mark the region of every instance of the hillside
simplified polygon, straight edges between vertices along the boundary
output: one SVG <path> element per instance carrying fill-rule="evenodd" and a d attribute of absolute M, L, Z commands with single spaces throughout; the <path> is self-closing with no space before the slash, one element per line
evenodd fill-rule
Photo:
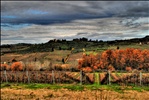
<path fill-rule="evenodd" d="M 137 38 L 126 40 L 119 40 L 109 41 L 105 41 L 99 40 L 101 41 L 95 40 L 89 40 L 86 38 L 74 39 L 71 41 L 63 40 L 59 40 L 53 39 L 55 40 L 49 40 L 48 42 L 39 44 L 29 44 L 23 43 L 15 44 L 1 45 L 1 54 L 12 53 L 18 53 L 23 54 L 28 53 L 45 52 L 51 52 L 55 50 L 72 50 L 70 49 L 75 48 L 74 53 L 82 52 L 82 48 L 84 48 L 88 51 L 94 51 L 92 50 L 101 51 L 106 50 L 112 47 L 112 48 L 116 48 L 117 46 L 126 47 L 130 47 L 144 49 L 148 49 L 149 40 L 149 36 L 147 36 L 143 38 Z"/>

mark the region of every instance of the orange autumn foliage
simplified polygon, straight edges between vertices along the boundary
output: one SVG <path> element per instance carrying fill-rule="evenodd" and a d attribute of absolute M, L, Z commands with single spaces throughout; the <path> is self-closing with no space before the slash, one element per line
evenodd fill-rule
<path fill-rule="evenodd" d="M 96 64 L 97 59 L 96 55 L 91 54 L 89 55 L 83 55 L 82 59 L 79 59 L 78 62 L 78 69 L 81 69 L 87 72 L 90 72 L 94 69 L 98 69 L 98 65 L 97 67 Z"/>
<path fill-rule="evenodd" d="M 22 71 L 23 69 L 23 64 L 20 62 L 14 62 L 11 66 L 11 70 L 14 71 Z"/>
<path fill-rule="evenodd" d="M 103 52 L 102 53 L 95 56 L 96 55 L 87 55 L 89 56 L 83 55 L 82 60 L 79 60 L 78 65 L 79 69 L 87 67 L 90 67 L 92 69 L 107 69 L 114 70 L 114 69 L 119 70 L 130 70 L 126 67 L 129 66 L 131 66 L 131 69 L 139 69 L 148 70 L 149 72 L 149 50 L 147 49 L 143 50 L 131 48 L 127 48 L 127 49 L 109 50 L 107 50 Z M 109 66 L 113 66 L 113 69 L 111 68 L 109 68 Z M 95 66 L 97 67 L 94 67 Z"/>
<path fill-rule="evenodd" d="M 92 68 L 88 67 L 84 68 L 82 68 L 82 71 L 85 72 L 92 72 Z"/>
<path fill-rule="evenodd" d="M 126 69 L 125 70 L 130 72 L 131 70 L 132 72 L 132 68 L 130 67 L 126 67 Z"/>
<path fill-rule="evenodd" d="M 93 66 L 93 70 L 94 68 L 95 70 L 99 68 L 97 66 Z"/>

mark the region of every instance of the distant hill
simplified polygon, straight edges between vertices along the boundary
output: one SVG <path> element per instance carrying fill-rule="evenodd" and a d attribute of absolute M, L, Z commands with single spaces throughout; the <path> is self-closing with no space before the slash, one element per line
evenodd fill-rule
<path fill-rule="evenodd" d="M 95 40 L 87 40 L 89 39 L 82 37 L 84 38 L 79 38 L 78 40 L 78 38 L 71 40 L 73 41 L 68 41 L 64 39 L 60 40 L 55 39 L 53 40 L 49 40 L 48 42 L 39 44 L 29 44 L 23 43 L 7 45 L 1 45 L 1 54 L 6 53 L 25 53 L 42 52 L 51 52 L 55 50 L 72 50 L 70 49 L 75 48 L 75 52 L 79 52 L 82 51 L 82 48 L 85 48 L 89 50 L 94 50 L 94 48 L 98 49 L 99 48 L 105 50 L 103 49 L 107 49 L 107 46 L 115 45 L 116 46 L 123 45 L 140 44 L 149 44 L 149 35 L 142 38 L 136 38 L 124 40 L 105 41 L 99 40 L 101 41 Z"/>

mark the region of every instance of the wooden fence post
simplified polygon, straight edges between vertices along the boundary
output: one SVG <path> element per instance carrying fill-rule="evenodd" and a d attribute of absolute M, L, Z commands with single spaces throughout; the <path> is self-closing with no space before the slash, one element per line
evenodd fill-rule
<path fill-rule="evenodd" d="M 58 75 L 58 79 L 59 85 L 61 83 L 60 78 L 60 74 L 61 72 L 59 70 Z"/>
<path fill-rule="evenodd" d="M 82 70 L 80 70 L 80 85 L 82 85 Z"/>
<path fill-rule="evenodd" d="M 96 79 L 95 70 L 93 68 L 93 78 L 95 84 Z"/>
<path fill-rule="evenodd" d="M 17 80 L 16 80 L 18 84 L 18 79 L 19 74 L 18 76 L 18 71 L 16 71 L 16 78 Z"/>
<path fill-rule="evenodd" d="M 134 82 L 134 86 L 136 86 L 136 80 L 135 82 L 136 76 L 136 75 L 133 76 Z"/>
<path fill-rule="evenodd" d="M 52 79 L 54 85 L 55 83 L 54 72 L 52 69 Z"/>
<path fill-rule="evenodd" d="M 67 75 L 65 70 L 63 71 L 64 73 L 64 81 L 63 81 L 65 84 L 66 80 L 66 75 Z"/>
<path fill-rule="evenodd" d="M 99 72 L 97 75 L 98 86 L 100 82 L 99 81 Z"/>
<path fill-rule="evenodd" d="M 4 74 L 6 79 L 7 84 L 8 83 L 7 74 L 6 75 L 6 70 L 4 70 Z"/>
<path fill-rule="evenodd" d="M 142 72 L 140 70 L 140 87 L 142 84 Z"/>
<path fill-rule="evenodd" d="M 1 71 L 1 77 L 3 77 L 3 73 Z M 1 79 L 1 84 L 3 81 L 3 79 Z"/>
<path fill-rule="evenodd" d="M 38 71 L 36 71 L 36 81 L 38 84 Z"/>
<path fill-rule="evenodd" d="M 30 80 L 28 71 L 26 71 L 26 75 L 28 79 L 28 83 L 30 83 Z"/>
<path fill-rule="evenodd" d="M 110 75 L 110 71 L 108 71 L 108 75 L 109 77 L 108 78 L 109 82 L 108 82 L 110 86 L 111 84 L 110 80 L 111 82 L 110 78 L 111 76 Z"/>

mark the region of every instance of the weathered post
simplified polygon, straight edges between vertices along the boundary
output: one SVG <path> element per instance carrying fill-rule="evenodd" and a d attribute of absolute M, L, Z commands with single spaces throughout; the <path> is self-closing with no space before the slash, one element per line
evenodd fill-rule
<path fill-rule="evenodd" d="M 98 83 L 97 81 L 98 84 L 98 86 L 100 82 L 99 81 L 99 72 L 97 75 L 97 79 Z"/>
<path fill-rule="evenodd" d="M 93 76 L 94 84 L 96 81 L 96 76 L 94 68 L 93 70 Z"/>
<path fill-rule="evenodd" d="M 3 77 L 3 73 L 1 71 L 1 77 Z M 3 81 L 3 79 L 1 79 L 1 84 Z"/>
<path fill-rule="evenodd" d="M 64 82 L 66 82 L 66 74 L 67 76 L 66 70 L 62 71 L 64 72 Z"/>
<path fill-rule="evenodd" d="M 60 80 L 60 74 L 61 72 L 59 70 L 58 75 L 59 78 L 58 79 L 59 85 L 61 81 Z"/>
<path fill-rule="evenodd" d="M 4 70 L 4 74 L 6 79 L 6 82 L 8 82 L 6 70 Z"/>
<path fill-rule="evenodd" d="M 38 71 L 36 71 L 36 81 L 38 84 Z"/>
<path fill-rule="evenodd" d="M 142 72 L 140 70 L 140 87 L 142 84 Z"/>
<path fill-rule="evenodd" d="M 110 71 L 108 71 L 108 74 L 109 78 L 108 76 L 109 84 L 110 85 L 111 85 L 111 81 L 110 83 L 111 80 L 110 79 L 111 75 L 110 77 Z"/>
<path fill-rule="evenodd" d="M 80 85 L 82 85 L 82 70 L 80 70 Z"/>
<path fill-rule="evenodd" d="M 16 71 L 16 78 L 17 80 L 16 80 L 18 84 L 18 78 L 19 78 L 18 71 Z"/>
<path fill-rule="evenodd" d="M 52 79 L 54 85 L 55 83 L 54 72 L 52 69 Z"/>
<path fill-rule="evenodd" d="M 28 79 L 28 83 L 30 83 L 30 80 L 28 71 L 26 71 L 26 75 Z"/>

